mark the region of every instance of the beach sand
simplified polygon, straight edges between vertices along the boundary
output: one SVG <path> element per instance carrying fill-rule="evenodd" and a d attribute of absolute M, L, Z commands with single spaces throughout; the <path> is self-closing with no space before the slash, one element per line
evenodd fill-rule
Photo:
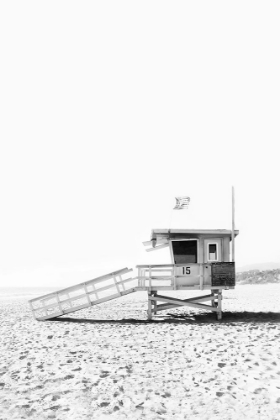
<path fill-rule="evenodd" d="M 26 297 L 0 299 L 0 347 L 0 420 L 21 419 L 195 419 L 280 419 L 280 284 L 239 286 L 234 290 L 223 292 L 223 320 L 218 322 L 213 313 L 183 308 L 164 312 L 174 315 L 166 320 L 159 316 L 155 322 L 146 322 L 147 296 L 141 293 L 126 296 L 90 309 L 86 309 L 52 321 L 39 322 L 33 319 Z M 183 298 L 196 294 L 180 292 L 176 296 Z"/>

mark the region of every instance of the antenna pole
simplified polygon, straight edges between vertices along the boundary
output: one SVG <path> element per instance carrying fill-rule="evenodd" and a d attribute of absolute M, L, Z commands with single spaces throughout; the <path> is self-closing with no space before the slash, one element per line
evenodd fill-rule
<path fill-rule="evenodd" d="M 232 262 L 236 261 L 235 260 L 235 245 L 234 240 L 235 240 L 234 236 L 235 236 L 234 232 L 235 228 L 235 199 L 234 192 L 234 188 L 232 185 Z"/>

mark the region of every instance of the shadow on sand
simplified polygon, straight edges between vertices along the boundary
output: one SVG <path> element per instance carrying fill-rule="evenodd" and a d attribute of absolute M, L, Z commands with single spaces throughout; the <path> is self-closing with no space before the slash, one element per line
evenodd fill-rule
<path fill-rule="evenodd" d="M 63 317 L 55 318 L 48 320 L 54 322 L 77 323 L 102 324 L 149 324 L 153 323 L 192 324 L 209 324 L 216 323 L 214 324 L 253 323 L 257 324 L 260 323 L 280 323 L 280 313 L 270 312 L 245 312 L 223 312 L 222 320 L 218 321 L 215 314 L 211 313 L 194 314 L 190 313 L 174 314 L 166 314 L 162 316 L 157 315 L 153 317 L 153 321 L 146 320 L 142 320 L 131 318 L 126 318 L 117 320 L 99 319 L 89 319 L 81 318 Z"/>

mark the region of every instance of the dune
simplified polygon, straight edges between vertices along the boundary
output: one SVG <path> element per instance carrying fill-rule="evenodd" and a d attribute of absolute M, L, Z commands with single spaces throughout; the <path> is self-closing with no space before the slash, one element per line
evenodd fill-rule
<path fill-rule="evenodd" d="M 222 321 L 218 322 L 213 313 L 196 310 L 176 309 L 168 311 L 149 323 L 146 318 L 147 303 L 145 293 L 131 295 L 51 321 L 39 322 L 33 319 L 26 298 L 6 299 L 1 300 L 0 319 L 1 330 L 0 377 L 0 416 L 1 420 L 22 419 L 74 419 L 227 419 L 280 419 L 280 360 L 279 351 L 280 329 L 280 284 L 265 285 L 243 285 L 224 293 Z M 177 292 L 177 297 L 189 297 L 191 293 Z"/>

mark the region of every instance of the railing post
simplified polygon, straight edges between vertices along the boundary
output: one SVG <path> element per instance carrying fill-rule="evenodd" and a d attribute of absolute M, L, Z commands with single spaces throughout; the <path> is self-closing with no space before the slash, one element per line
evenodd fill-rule
<path fill-rule="evenodd" d="M 126 290 L 124 285 L 125 284 L 121 283 L 122 285 L 123 292 L 124 291 Z M 122 278 L 120 274 L 119 276 L 119 281 L 121 282 L 122 280 Z"/>
<path fill-rule="evenodd" d="M 113 280 L 115 284 L 118 294 L 121 295 L 120 289 L 119 288 L 119 284 L 118 286 L 117 281 L 115 275 L 113 275 Z"/>
<path fill-rule="evenodd" d="M 153 313 L 156 314 L 157 314 L 157 299 L 156 301 L 157 292 L 155 292 L 154 295 L 155 300 L 153 302 Z"/>
<path fill-rule="evenodd" d="M 138 287 L 142 286 L 141 285 L 141 280 L 142 282 L 141 277 L 141 270 L 139 266 L 138 269 Z"/>
<path fill-rule="evenodd" d="M 60 300 L 59 299 L 59 293 L 56 293 L 56 298 L 58 305 L 58 307 L 60 311 L 60 312 L 64 313 L 63 312 Z"/>
<path fill-rule="evenodd" d="M 84 284 L 84 289 L 89 306 L 90 304 L 91 306 L 91 301 L 89 295 L 88 296 L 87 286 L 85 282 Z"/>
<path fill-rule="evenodd" d="M 151 299 L 150 299 L 152 295 L 151 291 L 148 291 L 148 310 L 147 312 L 148 316 L 148 320 L 152 320 L 152 303 Z"/>
<path fill-rule="evenodd" d="M 201 263 L 199 264 L 199 268 L 200 284 L 200 290 L 203 290 L 203 264 Z"/>

